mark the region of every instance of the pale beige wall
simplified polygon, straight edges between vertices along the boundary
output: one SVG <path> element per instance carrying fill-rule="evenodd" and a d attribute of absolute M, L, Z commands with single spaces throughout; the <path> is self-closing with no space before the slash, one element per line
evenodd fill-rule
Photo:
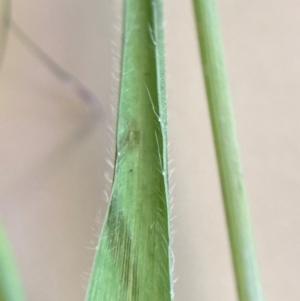
<path fill-rule="evenodd" d="M 0 213 L 8 231 L 23 278 L 28 300 L 35 301 L 79 301 L 84 299 L 85 273 L 89 271 L 93 254 L 92 248 L 106 208 L 104 193 L 106 183 L 104 172 L 111 172 L 106 162 L 106 148 L 113 146 L 105 124 L 114 124 L 110 112 L 112 97 L 111 87 L 116 85 L 111 74 L 114 58 L 111 41 L 119 43 L 117 31 L 112 27 L 119 24 L 117 18 L 120 1 L 82 0 L 13 0 L 13 17 L 31 37 L 66 69 L 74 74 L 97 94 L 103 105 L 103 111 L 97 124 L 78 133 L 89 112 L 73 94 L 52 75 L 11 35 L 0 77 Z M 240 144 L 261 273 L 266 299 L 274 301 L 297 301 L 300 297 L 299 275 L 300 225 L 299 217 L 300 175 L 299 105 L 300 91 L 300 1 L 236 1 L 219 1 L 227 64 L 231 86 Z M 193 20 L 191 0 L 178 1 L 166 0 L 166 28 L 170 149 L 175 169 L 172 180 L 176 184 L 174 192 L 174 230 L 175 276 L 178 280 L 175 286 L 175 301 L 191 300 L 219 301 L 236 300 L 232 272 L 216 169 Z M 75 140 L 69 140 L 75 131 L 78 135 Z"/>

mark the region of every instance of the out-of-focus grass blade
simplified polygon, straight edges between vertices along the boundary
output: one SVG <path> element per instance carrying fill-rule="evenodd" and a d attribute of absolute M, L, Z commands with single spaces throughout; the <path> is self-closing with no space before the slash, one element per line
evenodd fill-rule
<path fill-rule="evenodd" d="M 36 43 L 27 35 L 17 23 L 11 20 L 10 24 L 10 28 L 12 32 L 27 49 L 37 58 L 38 58 L 43 65 L 56 76 L 58 80 L 70 87 L 73 92 L 86 104 L 91 107 L 95 109 L 100 109 L 102 105 L 100 101 L 95 94 L 91 91 L 79 80 L 74 76 L 69 73 L 65 70 L 54 60 Z"/>
<path fill-rule="evenodd" d="M 22 289 L 19 278 L 12 256 L 12 252 L 9 246 L 6 235 L 3 230 L 2 225 L 0 221 L 0 301 L 25 301 Z"/>
<path fill-rule="evenodd" d="M 108 212 L 97 249 L 87 294 L 86 301 L 96 301 L 157 300 L 166 301 L 172 299 L 172 294 L 170 274 L 170 244 L 168 194 L 168 181 L 166 139 L 166 112 L 165 93 L 162 0 L 126 0 L 124 6 L 124 26 L 122 68 L 116 140 L 116 157 L 111 199 Z"/>
<path fill-rule="evenodd" d="M 10 14 L 10 7 L 11 5 L 10 0 L 0 0 L 0 67 L 2 62 L 6 46 L 7 39 L 9 26 Z"/>
<path fill-rule="evenodd" d="M 10 248 L 7 240 L 6 235 L 3 230 L 1 222 L 0 223 L 0 301 L 23 301 L 24 298 L 18 275 L 13 259 L 12 252 Z M 6 44 L 9 26 L 10 12 L 10 1 L 6 0 L 0 0 L 0 65 L 4 55 Z"/>
<path fill-rule="evenodd" d="M 194 5 L 195 9 L 205 82 L 213 132 L 220 177 L 229 233 L 239 298 L 240 301 L 263 301 L 262 292 L 257 270 L 257 265 L 255 256 L 248 209 L 238 149 L 238 144 L 236 134 L 229 90 L 223 56 L 222 43 L 214 0 L 194 0 Z"/>

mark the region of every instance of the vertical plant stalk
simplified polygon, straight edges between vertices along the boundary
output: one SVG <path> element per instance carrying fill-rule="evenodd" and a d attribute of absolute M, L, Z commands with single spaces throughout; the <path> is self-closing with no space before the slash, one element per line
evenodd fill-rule
<path fill-rule="evenodd" d="M 219 26 L 216 6 L 214 0 L 194 0 L 194 4 L 198 34 L 200 45 L 204 77 L 212 127 L 223 197 L 225 208 L 230 240 L 236 280 L 239 298 L 240 301 L 263 301 L 263 296 L 258 273 L 250 222 L 249 212 L 246 197 L 240 160 L 239 156 L 238 145 L 230 94 L 226 73 L 223 55 L 223 48 Z"/>
<path fill-rule="evenodd" d="M 13 255 L 7 238 L 0 220 L 0 301 L 24 301 L 24 297 L 18 273 L 13 259 Z M 6 47 L 9 25 L 10 18 L 11 4 L 9 0 L 0 0 L 0 67 L 2 62 Z"/>
<path fill-rule="evenodd" d="M 87 294 L 86 301 L 110 301 L 149 300 L 168 301 L 172 299 L 170 263 L 170 242 L 168 192 L 166 104 L 165 87 L 162 0 L 124 0 L 124 20 L 122 64 L 116 139 L 116 149 L 115 166 L 110 204 L 97 249 Z"/>
<path fill-rule="evenodd" d="M 2 224 L 0 221 L 0 301 L 25 301 L 18 273 L 13 259 L 12 252 L 7 239 L 6 234 L 3 230 Z"/>

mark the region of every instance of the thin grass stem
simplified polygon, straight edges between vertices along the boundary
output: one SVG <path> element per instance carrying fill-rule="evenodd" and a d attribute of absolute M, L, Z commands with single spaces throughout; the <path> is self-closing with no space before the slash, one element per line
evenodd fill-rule
<path fill-rule="evenodd" d="M 262 289 L 259 278 L 252 234 L 241 165 L 239 156 L 238 145 L 230 94 L 223 56 L 223 48 L 219 26 L 216 6 L 214 0 L 194 0 L 194 4 L 197 28 L 200 45 L 203 70 L 214 140 L 215 147 L 221 185 L 226 215 L 237 287 L 239 299 L 241 301 L 263 301 Z"/>

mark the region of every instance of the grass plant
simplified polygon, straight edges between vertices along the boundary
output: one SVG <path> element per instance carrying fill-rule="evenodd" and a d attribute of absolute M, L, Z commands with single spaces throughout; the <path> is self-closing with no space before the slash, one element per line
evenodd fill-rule
<path fill-rule="evenodd" d="M 171 301 L 173 297 L 171 265 L 169 199 L 167 139 L 167 124 L 164 49 L 163 14 L 163 0 L 124 0 L 123 42 L 116 138 L 115 165 L 109 206 L 96 252 L 85 301 Z M 262 292 L 258 275 L 246 196 L 243 179 L 233 114 L 223 55 L 221 38 L 214 0 L 194 0 L 195 13 L 201 52 L 202 63 L 221 184 L 227 220 L 238 293 L 240 301 L 263 301 Z M 0 301 L 24 301 L 23 294 L 7 240 L 2 228 L 0 226 Z M 91 105 L 98 100 L 75 78 L 62 69 L 26 35 L 16 23 L 12 22 L 12 30 L 21 41 L 61 80 L 69 84 L 76 94 Z M 7 36 L 10 12 L 10 0 L 1 0 L 0 5 L 0 60 L 3 55 Z"/>

